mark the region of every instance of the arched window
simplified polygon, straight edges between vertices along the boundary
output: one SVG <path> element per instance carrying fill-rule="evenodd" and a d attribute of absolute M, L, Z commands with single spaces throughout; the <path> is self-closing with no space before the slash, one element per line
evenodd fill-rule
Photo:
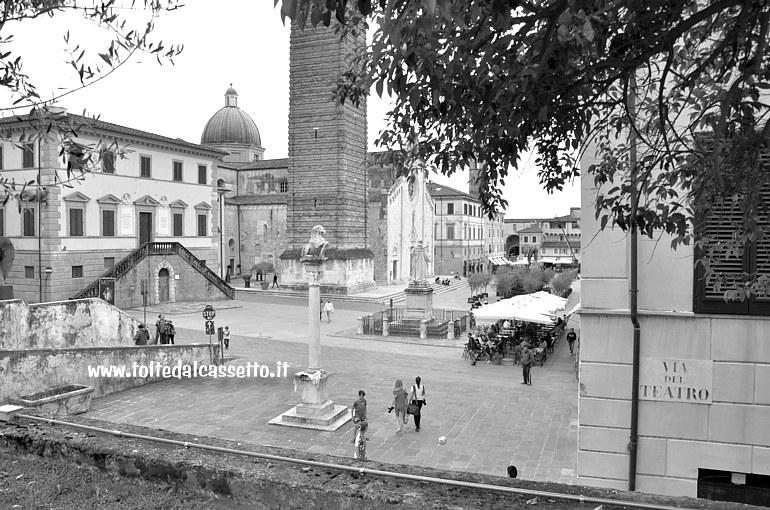
<path fill-rule="evenodd" d="M 268 233 L 268 227 L 266 223 L 264 226 L 263 224 L 263 234 L 265 238 L 267 237 Z"/>

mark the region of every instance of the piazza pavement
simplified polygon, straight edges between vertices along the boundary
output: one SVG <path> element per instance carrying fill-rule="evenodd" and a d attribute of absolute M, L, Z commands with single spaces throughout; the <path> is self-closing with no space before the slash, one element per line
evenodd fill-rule
<path fill-rule="evenodd" d="M 359 389 L 366 390 L 369 422 L 367 456 L 381 462 L 505 476 L 507 466 L 515 464 L 522 479 L 573 484 L 577 457 L 577 418 L 578 386 L 566 340 L 561 339 L 543 367 L 532 368 L 533 386 L 522 385 L 521 366 L 478 363 L 475 367 L 462 358 L 464 340 L 426 340 L 356 335 L 357 318 L 386 307 L 375 303 L 335 300 L 332 321 L 321 323 L 322 367 L 333 374 L 328 392 L 336 404 L 352 405 Z M 86 417 L 177 432 L 292 449 L 307 453 L 352 456 L 352 423 L 347 424 L 333 433 L 272 425 L 267 422 L 298 403 L 300 394 L 294 392 L 293 373 L 307 366 L 307 298 L 267 295 L 261 291 L 240 289 L 234 301 L 210 303 L 216 308 L 216 326 L 229 325 L 233 336 L 225 355 L 233 366 L 255 361 L 275 367 L 278 362 L 288 362 L 288 377 L 171 379 L 94 400 Z M 416 432 L 411 419 L 403 434 L 397 434 L 394 414 L 387 413 L 394 381 L 400 377 L 408 386 L 420 375 L 426 390 L 427 405 L 423 408 L 421 432 Z M 177 328 L 176 343 L 208 343 L 201 312 L 206 303 L 182 303 L 147 309 L 147 321 L 152 324 L 159 313 L 165 313 Z M 435 308 L 467 309 L 468 287 L 460 287 L 434 297 Z M 567 310 L 579 301 L 579 281 L 575 282 Z M 144 309 L 133 309 L 128 312 L 142 320 Z M 568 325 L 579 330 L 579 318 L 575 315 Z M 439 444 L 440 436 L 446 437 L 446 445 Z"/>

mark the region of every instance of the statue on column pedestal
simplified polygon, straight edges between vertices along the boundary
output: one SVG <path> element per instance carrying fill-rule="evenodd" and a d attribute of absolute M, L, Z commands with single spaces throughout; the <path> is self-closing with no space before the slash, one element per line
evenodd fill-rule
<path fill-rule="evenodd" d="M 410 257 L 410 276 L 411 283 L 425 283 L 427 278 L 428 263 L 430 260 L 428 253 L 420 240 L 417 245 L 411 248 Z"/>
<path fill-rule="evenodd" d="M 325 259 L 324 253 L 329 243 L 325 240 L 323 236 L 326 232 L 322 225 L 315 225 L 311 231 L 311 240 L 303 248 L 301 252 L 300 261 L 321 260 Z"/>

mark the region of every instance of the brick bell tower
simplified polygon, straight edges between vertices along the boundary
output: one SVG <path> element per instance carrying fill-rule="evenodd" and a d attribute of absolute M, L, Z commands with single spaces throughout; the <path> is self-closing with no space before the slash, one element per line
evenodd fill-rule
<path fill-rule="evenodd" d="M 303 31 L 292 24 L 290 41 L 289 165 L 289 195 L 287 209 L 287 232 L 290 248 L 282 254 L 282 284 L 289 287 L 307 288 L 303 267 L 298 261 L 301 248 L 309 241 L 311 229 L 316 225 L 322 225 L 326 231 L 324 237 L 330 244 L 321 285 L 322 291 L 347 294 L 374 287 L 374 258 L 367 235 L 367 183 L 366 174 L 367 130 L 366 101 L 357 107 L 348 102 L 339 106 L 332 100 L 332 91 L 339 75 L 345 68 L 346 59 L 358 49 L 365 47 L 365 33 L 349 35 L 343 40 L 334 32 L 335 19 L 331 27 L 306 27 Z"/>

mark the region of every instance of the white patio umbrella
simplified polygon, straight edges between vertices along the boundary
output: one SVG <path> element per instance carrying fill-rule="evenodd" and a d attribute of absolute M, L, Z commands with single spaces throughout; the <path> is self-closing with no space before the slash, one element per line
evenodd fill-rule
<path fill-rule="evenodd" d="M 542 314 L 551 314 L 566 309 L 567 299 L 558 297 L 546 292 L 540 291 L 535 293 L 516 296 L 511 299 L 517 306 L 530 306 Z"/>
<path fill-rule="evenodd" d="M 494 323 L 500 320 L 513 319 L 528 322 L 550 325 L 554 323 L 553 319 L 547 315 L 540 312 L 538 308 L 522 303 L 516 303 L 511 299 L 507 299 L 498 302 L 486 305 L 476 309 L 473 313 L 477 323 L 484 324 L 489 324 Z"/>

